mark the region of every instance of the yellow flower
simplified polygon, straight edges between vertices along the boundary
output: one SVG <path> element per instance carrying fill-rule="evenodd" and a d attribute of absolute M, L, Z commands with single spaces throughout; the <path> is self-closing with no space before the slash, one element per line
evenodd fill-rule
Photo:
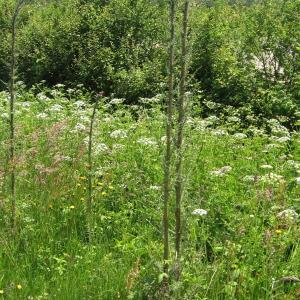
<path fill-rule="evenodd" d="M 17 284 L 16 286 L 18 290 L 21 290 L 22 289 L 22 285 L 21 284 Z"/>
<path fill-rule="evenodd" d="M 276 232 L 274 233 L 281 234 L 282 232 L 282 230 L 278 229 L 274 231 Z"/>
<path fill-rule="evenodd" d="M 109 189 L 112 190 L 115 188 L 111 185 L 109 185 Z"/>
<path fill-rule="evenodd" d="M 75 207 L 76 206 L 72 205 L 68 207 L 71 209 L 74 209 Z"/>
<path fill-rule="evenodd" d="M 77 183 L 77 187 L 81 187 L 81 184 L 79 183 Z"/>
<path fill-rule="evenodd" d="M 86 180 L 86 177 L 84 176 L 80 176 L 79 179 L 82 180 Z"/>
<path fill-rule="evenodd" d="M 108 194 L 104 191 L 100 194 L 102 194 L 102 196 L 106 196 Z"/>
<path fill-rule="evenodd" d="M 4 295 L 2 294 L 4 294 L 4 290 L 1 289 L 0 292 L 0 294 Z"/>

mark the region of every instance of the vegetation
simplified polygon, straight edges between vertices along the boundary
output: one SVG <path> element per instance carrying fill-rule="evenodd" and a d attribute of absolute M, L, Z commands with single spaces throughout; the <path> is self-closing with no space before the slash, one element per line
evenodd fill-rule
<path fill-rule="evenodd" d="M 20 20 L 20 30 L 18 39 L 19 59 L 19 77 L 28 87 L 45 79 L 47 86 L 63 83 L 72 88 L 81 83 L 89 90 L 104 91 L 106 96 L 124 97 L 128 103 L 137 103 L 139 97 L 152 97 L 166 90 L 167 65 L 168 23 L 168 1 L 154 0 L 140 0 L 84 1 L 76 0 L 46 1 L 29 1 Z M 190 87 L 199 98 L 199 102 L 212 101 L 218 103 L 218 107 L 212 109 L 219 114 L 228 114 L 228 110 L 238 108 L 237 112 L 242 119 L 251 114 L 255 116 L 255 120 L 244 120 L 248 123 L 261 125 L 263 119 L 278 116 L 285 120 L 287 126 L 291 126 L 289 118 L 296 119 L 294 114 L 300 101 L 299 88 L 299 60 L 300 5 L 298 0 L 236 1 L 223 1 L 195 1 L 191 9 L 191 31 L 190 36 L 192 63 Z M 9 53 L 10 16 L 13 12 L 14 0 L 0 0 L 0 24 L 1 28 L 0 65 L 0 79 L 8 83 L 8 73 L 6 69 Z M 205 105 L 203 113 L 206 117 L 213 111 Z"/>
<path fill-rule="evenodd" d="M 239 1 L 139 0 L 60 0 L 23 1 L 0 0 L 0 259 L 0 299 L 108 299 L 200 299 L 298 299 L 300 295 L 300 133 L 300 64 L 300 2 L 296 0 Z"/>

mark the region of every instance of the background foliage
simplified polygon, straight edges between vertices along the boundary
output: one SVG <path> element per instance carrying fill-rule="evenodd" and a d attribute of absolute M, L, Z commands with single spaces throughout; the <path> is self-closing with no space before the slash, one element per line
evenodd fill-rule
<path fill-rule="evenodd" d="M 129 103 L 136 103 L 139 97 L 152 96 L 163 90 L 163 84 L 166 73 L 166 45 L 168 40 L 167 15 L 167 1 L 126 0 L 98 1 L 62 0 L 64 1 L 35 1 L 24 10 L 20 26 L 18 41 L 20 79 L 30 86 L 35 83 L 44 80 L 49 87 L 61 82 L 71 86 L 81 83 L 90 90 L 104 91 L 107 96 L 113 94 L 126 98 Z M 228 107 L 240 108 L 239 113 L 242 118 L 251 112 L 257 116 L 283 116 L 292 118 L 300 99 L 300 56 L 300 2 L 296 0 L 269 0 L 265 1 L 196 1 L 192 9 L 191 40 L 192 55 L 190 59 L 194 91 L 202 102 L 211 100 L 220 104 L 220 111 L 224 113 Z M 13 1 L 0 0 L 0 24 L 1 28 L 0 63 L 0 80 L 7 82 L 7 75 L 9 27 L 9 17 Z M 210 113 L 210 109 L 203 105 L 202 109 L 205 116 Z"/>

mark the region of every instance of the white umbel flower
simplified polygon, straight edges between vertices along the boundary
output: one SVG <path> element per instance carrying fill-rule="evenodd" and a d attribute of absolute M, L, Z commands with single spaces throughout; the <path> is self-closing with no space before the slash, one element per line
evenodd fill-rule
<path fill-rule="evenodd" d="M 277 217 L 281 219 L 285 219 L 292 220 L 297 219 L 299 215 L 298 214 L 295 210 L 291 209 L 286 209 L 282 211 L 277 214 Z"/>
<path fill-rule="evenodd" d="M 207 210 L 201 209 L 196 209 L 190 214 L 195 215 L 202 216 L 207 215 L 208 211 L 207 213 Z"/>
<path fill-rule="evenodd" d="M 225 166 L 219 169 L 213 170 L 209 173 L 212 175 L 217 176 L 223 176 L 228 173 L 232 170 L 232 167 L 230 166 Z"/>
<path fill-rule="evenodd" d="M 125 130 L 117 129 L 119 130 L 116 130 L 112 132 L 111 131 L 110 137 L 113 138 L 118 139 L 116 138 L 122 139 L 127 137 L 127 134 Z"/>

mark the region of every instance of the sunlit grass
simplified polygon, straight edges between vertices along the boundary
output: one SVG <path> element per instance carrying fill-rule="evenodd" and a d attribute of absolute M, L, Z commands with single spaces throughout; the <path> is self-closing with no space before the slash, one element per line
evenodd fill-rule
<path fill-rule="evenodd" d="M 88 243 L 85 216 L 87 189 L 87 133 L 91 110 L 84 96 L 68 99 L 59 87 L 36 96 L 29 92 L 18 97 L 17 120 L 17 202 L 18 232 L 15 239 L 11 238 L 9 230 L 10 208 L 6 181 L 7 119 L 4 93 L 0 94 L 0 219 L 1 225 L 0 298 L 14 299 L 159 299 L 162 249 L 161 226 L 162 197 L 161 185 L 163 177 L 162 167 L 164 148 L 164 115 L 159 105 L 152 102 L 131 108 L 117 101 L 102 103 L 96 118 L 94 140 L 92 243 Z M 295 282 L 288 283 L 281 279 L 288 276 L 300 276 L 299 224 L 300 200 L 300 173 L 299 134 L 289 132 L 277 122 L 271 121 L 266 133 L 253 129 L 241 130 L 238 119 L 223 123 L 213 118 L 206 119 L 190 118 L 186 126 L 185 153 L 185 181 L 183 222 L 183 270 L 181 283 L 170 285 L 173 299 L 272 299 L 296 299 L 300 286 Z M 206 209 L 207 215 L 191 214 L 196 209 Z M 174 233 L 174 219 L 171 215 L 171 239 Z M 293 210 L 292 216 L 282 212 L 288 209 Z M 175 209 L 171 203 L 171 214 Z"/>

